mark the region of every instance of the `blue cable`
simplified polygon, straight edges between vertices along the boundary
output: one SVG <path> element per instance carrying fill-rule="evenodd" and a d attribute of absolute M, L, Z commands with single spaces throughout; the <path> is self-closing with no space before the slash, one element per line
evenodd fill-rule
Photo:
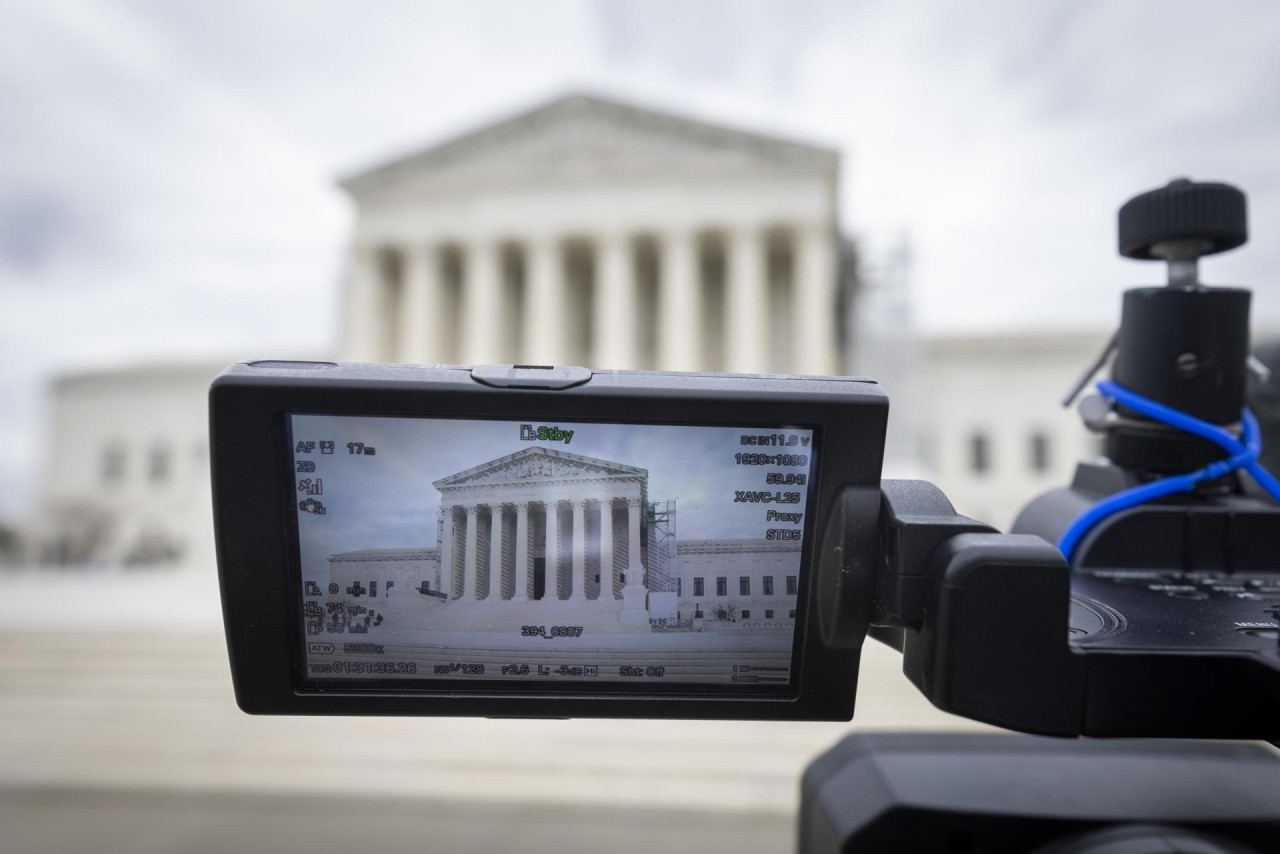
<path fill-rule="evenodd" d="M 1208 440 L 1222 447 L 1229 454 L 1226 458 L 1189 473 L 1167 477 L 1118 492 L 1095 503 L 1074 520 L 1060 536 L 1057 546 L 1069 562 L 1078 543 L 1094 525 L 1113 514 L 1170 494 L 1191 491 L 1198 481 L 1218 478 L 1238 469 L 1244 469 L 1272 499 L 1280 503 L 1280 482 L 1256 461 L 1262 449 L 1258 422 L 1247 406 L 1242 413 L 1242 435 L 1238 440 L 1230 431 L 1149 399 L 1107 380 L 1097 382 L 1096 387 L 1103 396 L 1143 416 Z"/>

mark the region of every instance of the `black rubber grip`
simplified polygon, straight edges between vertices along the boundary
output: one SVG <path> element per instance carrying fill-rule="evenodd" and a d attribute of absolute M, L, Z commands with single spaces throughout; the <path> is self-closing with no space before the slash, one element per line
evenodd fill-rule
<path fill-rule="evenodd" d="M 1118 217 L 1119 252 L 1123 256 L 1136 259 L 1150 260 L 1156 258 L 1151 253 L 1152 247 L 1162 242 L 1192 239 L 1204 240 L 1208 246 L 1198 254 L 1208 255 L 1241 246 L 1247 239 L 1246 195 L 1237 188 L 1223 183 L 1198 183 L 1180 178 L 1164 187 L 1141 194 L 1131 199 L 1121 207 Z"/>

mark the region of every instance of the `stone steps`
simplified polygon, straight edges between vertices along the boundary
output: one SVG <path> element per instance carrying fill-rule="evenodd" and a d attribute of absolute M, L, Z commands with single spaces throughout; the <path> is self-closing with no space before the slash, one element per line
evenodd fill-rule
<path fill-rule="evenodd" d="M 0 786 L 92 786 L 445 797 L 466 799 L 789 812 L 793 809 L 803 765 L 852 728 L 845 723 L 605 720 L 541 721 L 444 718 L 292 718 L 244 716 L 234 705 L 223 637 L 216 633 L 100 631 L 0 632 Z M 871 643 L 864 657 L 857 724 L 861 728 L 977 728 L 933 710 L 900 675 L 900 656 Z"/>

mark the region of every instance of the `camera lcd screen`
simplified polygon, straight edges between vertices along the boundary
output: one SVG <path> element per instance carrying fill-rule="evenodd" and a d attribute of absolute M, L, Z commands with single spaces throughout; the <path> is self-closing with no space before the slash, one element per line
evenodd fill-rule
<path fill-rule="evenodd" d="M 619 690 L 621 686 L 695 685 L 769 691 L 789 686 L 813 471 L 817 470 L 815 431 L 806 428 L 472 420 L 291 414 L 288 433 L 298 549 L 303 681 L 401 685 L 411 682 L 492 681 Z"/>

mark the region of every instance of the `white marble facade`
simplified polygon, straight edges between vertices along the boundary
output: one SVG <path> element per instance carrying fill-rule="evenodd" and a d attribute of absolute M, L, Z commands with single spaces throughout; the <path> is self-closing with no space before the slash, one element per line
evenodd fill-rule
<path fill-rule="evenodd" d="M 837 343 L 837 152 L 817 147 L 744 132 L 586 96 L 567 96 L 539 108 L 344 180 L 357 209 L 345 318 L 345 355 L 352 360 L 452 364 L 581 364 L 610 369 L 719 370 L 824 374 L 838 372 Z"/>
<path fill-rule="evenodd" d="M 551 449 L 533 448 L 503 457 L 434 482 L 441 495 L 441 520 L 438 537 L 440 566 L 438 589 L 451 599 L 555 599 L 610 601 L 624 598 L 629 590 L 643 602 L 645 575 L 642 553 L 642 523 L 647 490 L 647 472 L 640 468 Z"/>
<path fill-rule="evenodd" d="M 34 563 L 93 567 L 144 566 L 210 569 L 214 564 L 207 405 L 209 384 L 227 362 L 190 362 L 170 361 L 64 375 L 51 384 L 46 458 L 38 510 L 28 530 L 30 560 Z"/>
<path fill-rule="evenodd" d="M 677 540 L 675 557 L 656 579 L 647 571 L 649 526 L 656 523 L 649 509 L 648 471 L 617 462 L 541 447 L 513 453 L 434 481 L 441 500 L 434 547 L 375 548 L 337 553 L 329 557 L 330 599 L 382 609 L 397 602 L 410 608 L 413 622 L 424 606 L 433 610 L 432 625 L 440 625 L 449 612 L 476 613 L 477 607 L 495 615 L 506 605 L 527 622 L 551 613 L 646 629 L 652 621 L 672 620 L 702 629 L 759 628 L 788 629 L 794 624 L 801 556 L 799 542 L 774 543 L 763 539 Z M 671 598 L 669 615 L 656 608 L 651 593 Z M 453 603 L 443 614 L 434 608 L 444 603 Z"/>

